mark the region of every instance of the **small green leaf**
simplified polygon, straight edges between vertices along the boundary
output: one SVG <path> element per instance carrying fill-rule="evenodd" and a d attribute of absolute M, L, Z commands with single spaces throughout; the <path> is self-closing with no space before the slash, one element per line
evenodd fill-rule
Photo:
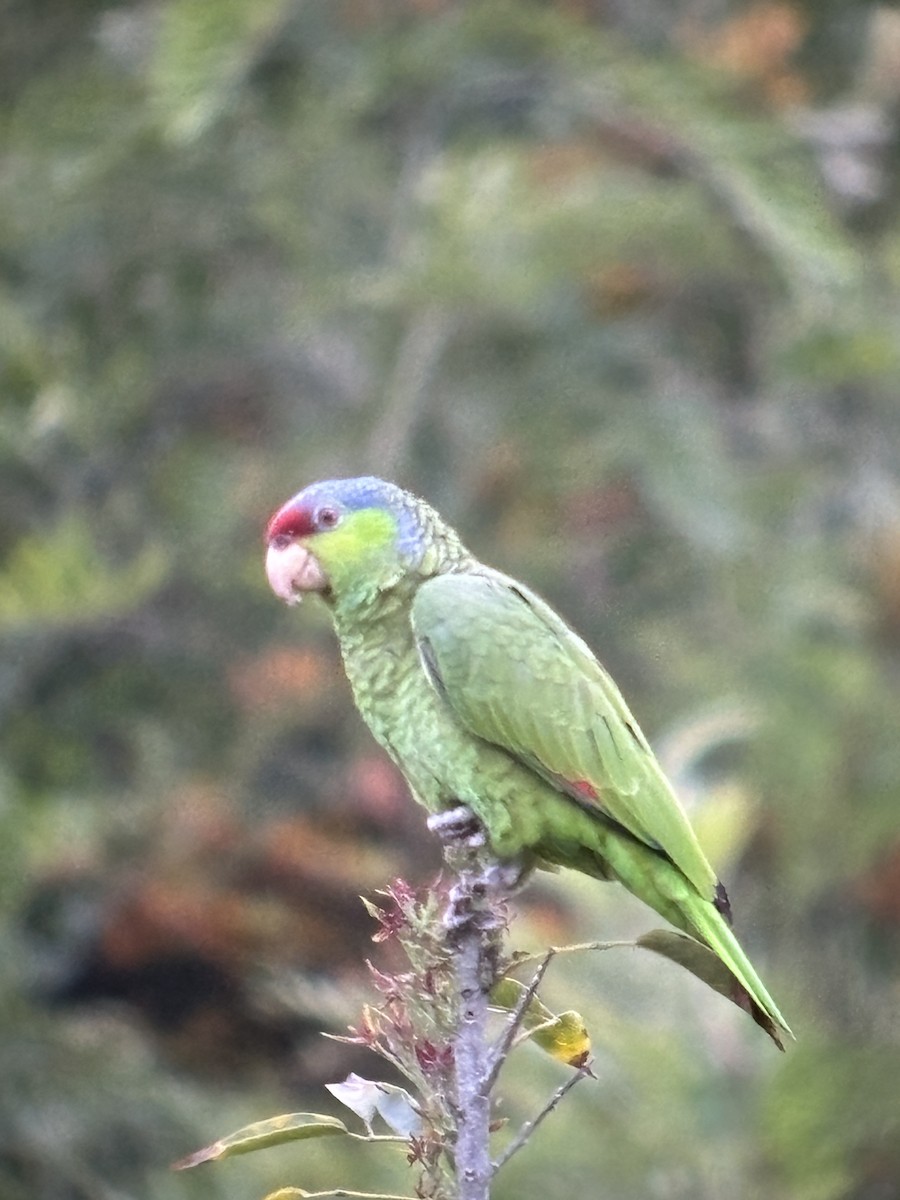
<path fill-rule="evenodd" d="M 339 1119 L 325 1115 L 306 1113 L 289 1113 L 250 1124 L 173 1164 L 173 1168 L 179 1170 L 191 1168 L 203 1163 L 250 1152 L 293 1141 L 349 1134 L 349 1130 Z"/>
<path fill-rule="evenodd" d="M 669 930 L 654 930 L 635 939 L 637 945 L 665 957 L 683 967 L 714 990 L 732 1000 L 735 983 L 734 977 L 725 965 L 713 951 L 687 935 Z"/>
<path fill-rule="evenodd" d="M 539 1047 L 558 1061 L 574 1067 L 582 1067 L 590 1056 L 591 1041 L 583 1019 L 575 1010 L 569 1010 L 557 1015 L 547 1008 L 537 997 L 532 997 L 522 1019 L 522 1028 Z M 490 999 L 492 1006 L 509 1011 L 515 1009 L 527 989 L 522 983 L 507 976 L 498 982 L 491 991 Z"/>
<path fill-rule="evenodd" d="M 402 1088 L 377 1081 L 369 1081 L 352 1072 L 343 1083 L 325 1084 L 326 1088 L 343 1104 L 354 1112 L 369 1128 L 374 1117 L 379 1116 L 392 1131 L 401 1136 L 408 1136 L 421 1132 L 421 1119 L 412 1097 Z"/>
<path fill-rule="evenodd" d="M 590 1038 L 583 1019 L 577 1011 L 567 1010 L 546 1024 L 535 1029 L 532 1033 L 532 1040 L 542 1049 L 558 1061 L 577 1068 L 584 1066 L 590 1056 L 591 1048 Z"/>
<path fill-rule="evenodd" d="M 780 1049 L 784 1049 L 778 1028 L 766 1012 L 750 998 L 728 968 L 714 952 L 688 935 L 668 930 L 654 930 L 638 938 L 636 944 L 669 959 L 687 970 L 714 990 L 751 1015 L 756 1022 L 762 1027 Z"/>

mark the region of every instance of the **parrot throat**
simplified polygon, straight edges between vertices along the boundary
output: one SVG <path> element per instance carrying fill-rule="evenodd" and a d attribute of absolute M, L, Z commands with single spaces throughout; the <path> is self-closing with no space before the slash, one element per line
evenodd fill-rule
<path fill-rule="evenodd" d="M 416 588 L 423 580 L 401 573 L 398 577 L 384 581 L 378 586 L 366 585 L 339 591 L 333 591 L 324 597 L 329 606 L 336 631 L 342 646 L 349 640 L 355 640 L 360 634 L 370 638 L 376 632 L 380 638 L 387 625 L 393 626 L 405 618 L 408 626 L 408 616 Z"/>
<path fill-rule="evenodd" d="M 421 666 L 410 617 L 416 587 L 422 580 L 406 578 L 396 586 L 349 604 L 346 599 L 332 604 L 331 609 L 345 670 L 357 705 L 377 740 L 402 767 L 402 754 L 397 747 L 403 739 L 400 731 L 409 725 L 409 717 L 421 686 Z"/>
<path fill-rule="evenodd" d="M 421 718 L 423 705 L 438 702 L 426 680 L 411 620 L 413 603 L 418 587 L 434 575 L 469 571 L 478 564 L 457 540 L 451 544 L 430 542 L 416 569 L 406 571 L 392 583 L 364 591 L 357 589 L 326 597 L 335 627 L 345 668 L 357 705 L 378 741 L 404 770 L 404 760 L 411 751 L 408 745 L 411 712 L 418 710 Z"/>

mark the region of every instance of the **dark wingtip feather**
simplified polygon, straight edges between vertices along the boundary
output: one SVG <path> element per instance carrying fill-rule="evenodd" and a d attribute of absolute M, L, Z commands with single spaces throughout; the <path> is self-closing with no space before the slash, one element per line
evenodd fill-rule
<path fill-rule="evenodd" d="M 714 906 L 717 910 L 724 918 L 730 927 L 733 926 L 733 919 L 730 901 L 725 888 L 721 882 L 717 882 L 713 902 Z"/>

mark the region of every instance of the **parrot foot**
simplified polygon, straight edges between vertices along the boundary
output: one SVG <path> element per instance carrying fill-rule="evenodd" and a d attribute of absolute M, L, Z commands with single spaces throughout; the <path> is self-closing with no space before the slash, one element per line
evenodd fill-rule
<path fill-rule="evenodd" d="M 454 885 L 448 895 L 448 902 L 443 917 L 443 925 L 450 935 L 459 934 L 474 929 L 487 930 L 501 927 L 506 921 L 486 901 L 489 895 L 489 888 L 486 880 L 477 879 Z"/>
<path fill-rule="evenodd" d="M 509 917 L 506 903 L 510 897 L 525 881 L 529 870 L 525 863 L 515 860 L 504 862 L 491 862 L 485 865 L 476 873 L 467 873 L 450 889 L 447 906 L 443 920 L 445 928 L 451 933 L 476 928 L 483 930 L 499 929 L 507 924 Z"/>
<path fill-rule="evenodd" d="M 530 870 L 529 865 L 520 859 L 512 859 L 502 862 L 495 862 L 486 869 L 485 876 L 489 891 L 509 896 L 521 889 L 527 881 Z"/>
<path fill-rule="evenodd" d="M 529 868 L 525 860 L 498 861 L 480 852 L 488 849 L 488 835 L 484 826 L 470 807 L 464 804 L 459 805 L 428 817 L 427 826 L 442 842 L 446 861 L 458 880 L 450 890 L 442 923 L 450 934 L 459 934 L 475 929 L 486 931 L 502 928 L 509 920 L 505 902 L 525 881 Z"/>
<path fill-rule="evenodd" d="M 457 846 L 478 850 L 486 845 L 486 834 L 484 828 L 472 810 L 467 805 L 461 804 L 453 808 L 427 817 L 427 828 L 434 833 L 445 846 Z"/>

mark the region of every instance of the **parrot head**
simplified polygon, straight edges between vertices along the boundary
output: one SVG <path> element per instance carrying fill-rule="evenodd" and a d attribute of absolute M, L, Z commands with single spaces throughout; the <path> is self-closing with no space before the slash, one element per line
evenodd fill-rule
<path fill-rule="evenodd" d="M 268 523 L 266 569 L 272 591 L 289 605 L 298 602 L 306 592 L 319 592 L 332 599 L 371 595 L 395 585 L 404 575 L 426 571 L 432 548 L 452 534 L 427 504 L 392 484 L 373 477 L 320 481 L 305 488 L 277 510 Z"/>

